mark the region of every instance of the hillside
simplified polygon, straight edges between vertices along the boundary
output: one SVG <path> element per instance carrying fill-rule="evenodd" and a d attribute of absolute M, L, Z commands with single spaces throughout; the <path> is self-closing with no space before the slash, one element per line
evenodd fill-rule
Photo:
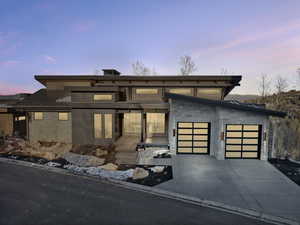
<path fill-rule="evenodd" d="M 255 99 L 259 97 L 258 95 L 242 95 L 234 94 L 230 94 L 226 96 L 225 99 L 226 100 L 236 100 L 242 102 L 247 101 L 245 100 L 250 100 Z"/>
<path fill-rule="evenodd" d="M 267 108 L 287 112 L 286 118 L 271 118 L 270 131 L 269 136 L 273 136 L 274 143 L 269 143 L 274 146 L 274 152 L 272 153 L 273 157 L 284 157 L 288 155 L 292 157 L 293 159 L 300 160 L 300 91 L 290 91 L 285 93 L 275 94 L 271 95 L 264 98 L 260 97 L 250 100 L 246 100 L 245 102 L 261 104 L 265 104 Z"/>

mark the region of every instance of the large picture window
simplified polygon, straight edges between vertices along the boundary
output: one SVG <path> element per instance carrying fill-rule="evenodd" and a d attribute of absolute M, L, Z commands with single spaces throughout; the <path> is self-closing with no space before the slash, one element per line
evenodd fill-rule
<path fill-rule="evenodd" d="M 143 95 L 154 95 L 158 94 L 158 89 L 156 88 L 138 88 L 134 91 L 136 91 L 136 94 Z"/>
<path fill-rule="evenodd" d="M 43 112 L 34 112 L 34 120 L 43 120 Z"/>
<path fill-rule="evenodd" d="M 165 132 L 165 114 L 163 113 L 148 113 L 146 114 L 147 128 L 147 134 L 151 136 L 157 134 L 164 134 Z"/>
<path fill-rule="evenodd" d="M 67 112 L 60 112 L 58 113 L 59 119 L 59 120 L 63 121 L 67 121 L 68 119 L 69 113 Z"/>
<path fill-rule="evenodd" d="M 94 116 L 94 137 L 99 139 L 104 138 L 104 139 L 108 139 L 112 138 L 113 118 L 112 114 L 107 114 L 109 113 L 103 114 L 99 113 L 95 113 Z"/>
<path fill-rule="evenodd" d="M 193 94 L 193 89 L 191 88 L 171 88 L 167 90 L 167 92 L 177 94 L 192 96 Z"/>
<path fill-rule="evenodd" d="M 94 101 L 111 101 L 113 98 L 112 94 L 95 94 L 93 98 L 94 98 Z"/>
<path fill-rule="evenodd" d="M 140 135 L 141 133 L 141 113 L 124 113 L 124 120 L 123 124 L 124 134 L 129 135 Z"/>

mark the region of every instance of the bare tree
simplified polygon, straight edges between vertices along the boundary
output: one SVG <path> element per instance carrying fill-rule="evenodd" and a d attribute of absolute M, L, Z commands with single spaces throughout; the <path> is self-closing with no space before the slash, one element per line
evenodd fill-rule
<path fill-rule="evenodd" d="M 297 81 L 298 81 L 300 87 L 300 66 L 297 70 L 298 77 Z"/>
<path fill-rule="evenodd" d="M 270 88 L 271 82 L 268 78 L 267 74 L 262 74 L 260 78 L 259 85 L 259 90 L 260 96 L 264 98 L 265 97 L 270 93 Z"/>
<path fill-rule="evenodd" d="M 286 90 L 288 87 L 289 86 L 288 81 L 287 79 L 279 75 L 276 80 L 275 88 L 277 93 L 278 93 L 278 94 L 283 92 L 286 91 Z"/>
<path fill-rule="evenodd" d="M 151 74 L 151 70 L 147 67 L 141 62 L 137 60 L 136 62 L 132 64 L 132 66 L 133 74 L 136 75 L 144 76 L 149 75 Z"/>
<path fill-rule="evenodd" d="M 186 55 L 181 57 L 180 58 L 180 66 L 181 64 L 180 73 L 182 75 L 189 75 L 196 71 L 197 70 L 196 66 L 191 57 L 191 56 Z"/>
<path fill-rule="evenodd" d="M 228 70 L 225 68 L 221 68 L 221 74 L 224 75 L 228 74 Z"/>

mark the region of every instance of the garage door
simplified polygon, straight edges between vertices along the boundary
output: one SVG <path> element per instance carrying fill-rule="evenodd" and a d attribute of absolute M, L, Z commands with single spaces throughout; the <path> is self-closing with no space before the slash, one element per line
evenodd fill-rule
<path fill-rule="evenodd" d="M 225 158 L 251 158 L 256 159 L 260 157 L 261 135 L 261 125 L 256 125 L 258 124 L 253 125 L 239 124 L 226 124 L 225 149 Z"/>
<path fill-rule="evenodd" d="M 177 153 L 182 154 L 208 154 L 209 152 L 210 127 L 210 123 L 204 122 L 178 122 L 177 125 Z"/>

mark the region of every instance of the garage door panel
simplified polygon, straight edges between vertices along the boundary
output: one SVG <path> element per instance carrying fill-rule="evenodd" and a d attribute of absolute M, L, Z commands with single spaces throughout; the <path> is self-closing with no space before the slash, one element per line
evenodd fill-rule
<path fill-rule="evenodd" d="M 243 137 L 247 137 L 246 138 L 250 137 L 257 138 L 259 134 L 257 133 L 259 132 L 243 132 Z"/>
<path fill-rule="evenodd" d="M 192 153 L 192 150 L 194 149 L 190 148 L 184 148 L 180 147 L 180 149 L 179 147 L 177 151 L 180 153 Z"/>
<path fill-rule="evenodd" d="M 254 139 L 243 139 L 243 144 L 258 144 L 258 139 L 256 138 Z"/>
<path fill-rule="evenodd" d="M 258 151 L 258 146 L 256 145 L 243 145 L 243 151 Z"/>
<path fill-rule="evenodd" d="M 226 152 L 225 156 L 228 158 L 241 158 L 241 152 Z"/>
<path fill-rule="evenodd" d="M 257 158 L 258 156 L 258 152 L 242 152 L 242 157 L 245 158 Z"/>
<path fill-rule="evenodd" d="M 178 139 L 179 141 L 182 140 L 193 140 L 193 136 L 191 135 L 178 135 Z"/>
<path fill-rule="evenodd" d="M 226 150 L 233 151 L 241 151 L 242 150 L 242 146 L 240 145 L 227 145 L 226 148 Z"/>
<path fill-rule="evenodd" d="M 178 146 L 180 146 L 181 148 L 181 146 L 185 147 L 189 147 L 193 145 L 193 142 L 191 141 L 178 141 Z"/>
<path fill-rule="evenodd" d="M 189 122 L 179 122 L 178 125 L 179 128 L 192 128 L 193 127 L 193 123 Z"/>
<path fill-rule="evenodd" d="M 261 125 L 255 124 L 232 124 L 226 125 L 225 156 L 227 158 L 259 158 L 260 151 L 261 129 Z"/>
<path fill-rule="evenodd" d="M 178 132 L 178 134 L 192 134 L 193 133 L 192 129 L 179 129 Z"/>
<path fill-rule="evenodd" d="M 195 141 L 200 140 L 208 141 L 208 136 L 206 135 L 194 135 L 193 138 L 193 140 L 197 140 Z"/>
<path fill-rule="evenodd" d="M 227 139 L 227 144 L 242 144 L 242 139 Z"/>
<path fill-rule="evenodd" d="M 210 124 L 206 122 L 178 122 L 177 131 L 177 152 L 180 153 L 185 153 L 204 154 L 208 154 L 209 152 L 209 142 Z"/>
<path fill-rule="evenodd" d="M 194 134 L 203 134 L 207 135 L 208 133 L 208 129 L 194 129 Z"/>
<path fill-rule="evenodd" d="M 254 131 L 258 131 L 259 129 L 259 125 L 244 125 L 244 128 L 242 129 L 252 131 L 253 130 Z"/>
<path fill-rule="evenodd" d="M 242 132 L 226 132 L 226 136 L 229 137 L 242 137 Z"/>
<path fill-rule="evenodd" d="M 194 128 L 208 128 L 208 123 L 194 123 Z"/>
<path fill-rule="evenodd" d="M 193 144 L 193 146 L 198 147 L 205 147 L 209 144 L 205 141 L 201 142 L 203 141 L 194 141 Z"/>
<path fill-rule="evenodd" d="M 227 129 L 228 131 L 233 130 L 237 130 L 238 131 L 242 130 L 242 125 L 227 125 Z"/>
<path fill-rule="evenodd" d="M 193 152 L 198 153 L 207 153 L 208 152 L 208 148 L 193 148 Z"/>

